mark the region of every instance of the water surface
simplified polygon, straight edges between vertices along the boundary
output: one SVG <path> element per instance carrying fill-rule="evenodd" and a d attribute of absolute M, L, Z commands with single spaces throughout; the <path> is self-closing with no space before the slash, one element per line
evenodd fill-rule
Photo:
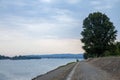
<path fill-rule="evenodd" d="M 43 74 L 58 67 L 59 66 L 67 64 L 65 63 L 76 61 L 76 59 L 43 59 L 37 60 L 33 59 L 35 60 L 0 60 L 0 80 L 30 80 L 38 75 Z"/>

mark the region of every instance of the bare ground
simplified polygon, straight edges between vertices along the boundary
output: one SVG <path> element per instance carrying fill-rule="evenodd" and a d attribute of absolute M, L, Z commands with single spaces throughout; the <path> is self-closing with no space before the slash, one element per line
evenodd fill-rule
<path fill-rule="evenodd" d="M 101 68 L 100 69 L 105 71 L 110 74 L 112 74 L 110 75 L 116 79 L 116 80 L 120 80 L 120 57 L 106 57 L 102 58 L 97 58 L 88 60 L 89 63 L 97 67 L 97 68 Z"/>
<path fill-rule="evenodd" d="M 86 62 L 80 62 L 77 68 L 76 69 L 74 74 L 71 80 L 114 80 L 116 79 L 112 78 L 112 76 L 108 73 L 96 67 L 95 67 L 92 65 Z"/>

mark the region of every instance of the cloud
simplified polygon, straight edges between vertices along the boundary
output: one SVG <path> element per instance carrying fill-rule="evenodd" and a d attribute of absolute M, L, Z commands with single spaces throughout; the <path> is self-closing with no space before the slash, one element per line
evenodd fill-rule
<path fill-rule="evenodd" d="M 103 0 L 99 1 L 97 0 L 94 0 L 90 1 L 90 4 L 93 5 L 94 9 L 97 10 L 101 10 L 112 9 L 115 5 L 118 1 L 119 3 L 119 0 L 112 0 L 114 1 L 108 0 Z"/>
<path fill-rule="evenodd" d="M 77 49 L 74 49 L 78 52 L 80 52 L 76 46 L 72 44 L 77 44 L 80 40 L 80 33 L 83 29 L 82 28 L 82 20 L 92 11 L 97 11 L 106 12 L 114 18 L 118 18 L 119 13 L 118 15 L 113 15 L 114 11 L 118 12 L 116 11 L 118 10 L 112 10 L 117 3 L 117 4 L 119 0 L 112 0 L 114 1 L 108 0 L 100 0 L 102 1 L 96 0 L 85 1 L 81 0 L 0 0 L 0 44 L 1 44 L 0 48 L 1 53 L 7 53 L 9 52 L 14 53 L 19 53 L 19 54 L 23 52 L 23 53 L 28 52 L 35 52 L 36 50 L 36 53 L 41 51 L 41 53 L 47 51 L 46 49 L 51 52 L 53 51 L 53 52 L 61 52 L 64 47 L 67 50 L 64 52 L 73 52 L 74 48 L 70 46 L 73 46 Z M 77 43 L 72 39 L 78 40 Z M 116 23 L 119 21 L 113 21 L 118 25 L 120 25 Z M 53 48 L 59 48 L 55 50 L 57 51 L 52 50 L 54 49 Z M 5 49 L 5 46 L 9 46 L 7 47 Z M 49 46 L 47 47 L 45 49 L 45 46 Z M 108 11 L 111 10 L 111 13 Z M 71 45 L 66 45 L 66 44 L 70 44 Z M 82 51 L 80 46 L 79 50 L 80 49 Z M 60 46 L 60 44 L 62 44 L 61 47 Z M 34 49 L 33 51 L 33 47 L 35 47 Z M 40 50 L 43 49 L 44 51 Z M 62 49 L 58 50 L 60 48 Z M 69 43 L 66 42 L 68 41 Z M 61 43 L 63 42 L 64 44 Z M 54 46 L 51 45 L 53 44 Z M 15 52 L 14 51 L 15 48 Z"/>
<path fill-rule="evenodd" d="M 0 14 L 0 44 L 1 44 L 0 48 L 0 52 L 1 54 L 14 55 L 36 53 L 79 53 L 83 51 L 81 48 L 81 44 L 78 38 L 79 38 L 79 20 L 75 18 L 74 17 L 75 12 L 72 12 L 71 10 L 63 8 L 59 8 L 60 5 L 58 5 L 54 4 L 60 2 L 62 3 L 59 3 L 64 5 L 61 1 L 56 2 L 52 0 L 42 0 L 32 1 L 26 0 L 28 1 L 21 0 L 19 3 L 15 0 L 15 2 L 12 2 L 3 0 L 0 7 L 2 8 L 0 10 L 3 12 L 1 13 Z M 52 7 L 51 5 L 52 3 Z"/>
<path fill-rule="evenodd" d="M 79 53 L 83 51 L 81 48 L 81 44 L 79 39 L 79 26 L 80 28 L 79 20 L 73 17 L 75 13 L 67 9 L 63 9 L 47 7 L 42 7 L 37 6 L 36 9 L 32 9 L 34 10 L 28 9 L 26 10 L 22 8 L 20 10 L 22 9 L 23 14 L 19 14 L 20 11 L 18 9 L 16 12 L 18 11 L 18 13 L 9 14 L 12 12 L 10 10 L 10 13 L 1 14 L 0 17 L 0 37 L 1 35 L 0 42 L 1 46 L 0 47 L 0 53 L 3 54 L 11 55 L 20 54 L 44 53 Z M 39 11 L 39 8 L 41 8 L 41 11 Z M 9 9 L 8 6 L 7 8 Z"/>
<path fill-rule="evenodd" d="M 91 1 L 91 4 L 94 5 L 100 5 L 101 3 L 101 1 Z"/>
<path fill-rule="evenodd" d="M 50 3 L 54 4 L 52 3 L 57 4 L 57 3 L 60 4 L 66 3 L 69 4 L 79 4 L 77 3 L 81 2 L 81 0 L 38 0 L 41 2 L 46 3 Z"/>
<path fill-rule="evenodd" d="M 1 54 L 5 54 L 9 53 L 8 55 L 12 56 L 17 55 L 32 54 L 36 54 L 43 53 L 41 54 L 48 53 L 46 54 L 59 53 L 82 53 L 85 51 L 81 48 L 83 44 L 77 39 L 42 39 L 38 40 L 22 40 L 7 42 L 3 44 L 2 42 L 0 48 L 1 49 L 0 52 Z"/>
<path fill-rule="evenodd" d="M 66 1 L 70 4 L 76 4 L 82 1 L 80 0 L 68 0 Z"/>
<path fill-rule="evenodd" d="M 42 2 L 49 3 L 53 2 L 53 0 L 38 0 Z"/>
<path fill-rule="evenodd" d="M 72 16 L 72 12 L 68 10 L 55 9 L 54 11 L 53 9 L 54 14 L 49 17 L 46 18 L 38 17 L 31 18 L 16 16 L 7 15 L 9 16 L 3 16 L 3 19 L 1 20 L 0 27 L 1 25 L 0 30 L 2 31 L 13 32 L 17 32 L 13 34 L 15 34 L 19 36 L 21 35 L 19 34 L 24 35 L 26 35 L 22 37 L 25 38 L 37 38 L 35 39 L 42 38 L 79 38 L 79 35 L 80 31 L 78 32 L 75 31 L 79 30 L 80 23 L 78 19 L 76 19 Z M 12 37 L 13 33 L 9 33 L 9 36 Z M 3 35 L 7 34 L 8 33 L 4 33 Z M 17 36 L 16 39 L 18 39 Z M 12 39 L 11 37 L 10 39 Z"/>
<path fill-rule="evenodd" d="M 9 8 L 13 7 L 16 8 L 14 7 L 15 5 L 17 9 L 19 7 L 23 7 L 28 5 L 26 1 L 20 0 L 11 0 L 13 1 L 9 0 L 0 0 L 0 8 L 5 9 L 7 9 L 9 6 Z"/>
<path fill-rule="evenodd" d="M 0 37 L 1 35 L 0 39 L 0 43 L 5 42 L 9 42 L 18 40 L 22 40 L 27 39 L 26 35 L 21 33 L 17 31 L 4 30 L 0 30 Z"/>

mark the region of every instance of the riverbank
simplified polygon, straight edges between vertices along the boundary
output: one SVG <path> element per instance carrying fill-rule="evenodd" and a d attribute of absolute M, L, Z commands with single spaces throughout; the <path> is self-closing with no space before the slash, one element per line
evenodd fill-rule
<path fill-rule="evenodd" d="M 31 80 L 66 80 L 66 78 L 75 65 L 77 63 L 73 62 L 71 63 L 69 63 L 65 65 L 59 67 L 54 70 L 51 71 L 46 73 L 46 74 L 41 75 L 34 78 Z"/>
<path fill-rule="evenodd" d="M 105 71 L 111 75 L 112 75 L 112 78 L 113 76 L 116 80 L 120 80 L 120 57 L 103 57 L 105 58 L 101 58 L 89 59 L 88 62 L 98 68 Z"/>
<path fill-rule="evenodd" d="M 98 58 L 90 59 L 78 62 L 78 63 L 74 63 L 68 64 L 64 66 L 58 68 L 43 75 L 38 76 L 35 78 L 31 80 L 68 80 L 70 74 L 72 73 L 70 72 L 75 72 L 70 76 L 72 76 L 69 80 L 120 80 L 120 57 L 107 57 L 103 58 Z M 76 64 L 78 65 L 76 67 L 74 71 L 74 68 Z"/>

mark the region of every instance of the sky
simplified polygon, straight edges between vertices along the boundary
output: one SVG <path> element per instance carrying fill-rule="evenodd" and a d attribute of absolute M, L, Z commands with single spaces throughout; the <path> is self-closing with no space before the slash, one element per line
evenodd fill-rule
<path fill-rule="evenodd" d="M 20 55 L 41 54 L 49 54 L 70 53 L 76 54 L 80 53 L 84 53 L 84 50 L 82 49 L 83 43 L 79 40 L 83 37 L 80 34 L 83 29 L 82 30 L 82 25 L 83 21 L 89 14 L 90 13 L 96 12 L 98 11 L 106 14 L 114 24 L 116 30 L 118 31 L 117 36 L 117 41 L 120 41 L 120 4 L 120 0 L 0 0 L 0 54 L 3 55 L 13 56 L 16 55 Z"/>

